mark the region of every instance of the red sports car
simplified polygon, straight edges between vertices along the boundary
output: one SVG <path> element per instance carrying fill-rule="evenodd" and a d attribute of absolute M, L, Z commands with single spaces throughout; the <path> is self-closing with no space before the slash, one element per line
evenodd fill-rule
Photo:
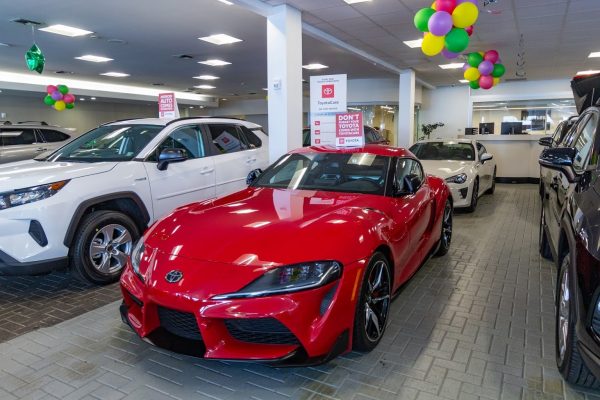
<path fill-rule="evenodd" d="M 121 279 L 123 298 L 121 317 L 141 338 L 173 351 L 213 359 L 248 360 L 290 365 L 321 363 L 349 350 L 370 351 L 379 343 L 385 330 L 393 295 L 432 254 L 443 255 L 449 250 L 452 232 L 452 197 L 443 179 L 425 175 L 419 161 L 408 150 L 378 145 L 368 145 L 363 148 L 344 150 L 320 147 L 303 148 L 287 154 L 254 179 L 246 189 L 223 198 L 181 207 L 151 227 L 137 244 Z"/>

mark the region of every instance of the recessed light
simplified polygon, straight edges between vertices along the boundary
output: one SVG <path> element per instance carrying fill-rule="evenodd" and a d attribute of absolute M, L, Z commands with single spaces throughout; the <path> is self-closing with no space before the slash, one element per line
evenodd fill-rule
<path fill-rule="evenodd" d="M 229 99 L 223 98 L 222 97 L 221 101 L 226 101 Z"/>
<path fill-rule="evenodd" d="M 233 3 L 227 0 L 217 0 L 220 2 L 227 5 L 233 5 Z"/>
<path fill-rule="evenodd" d="M 593 52 L 587 57 L 590 58 L 599 58 L 600 56 L 600 52 Z"/>
<path fill-rule="evenodd" d="M 216 34 L 208 36 L 199 38 L 197 39 L 201 40 L 217 45 L 231 44 L 232 43 L 241 42 L 242 40 L 231 36 L 226 34 Z"/>
<path fill-rule="evenodd" d="M 439 65 L 440 68 L 445 69 L 459 69 L 464 67 L 464 63 L 449 63 L 451 64 L 447 64 Z"/>
<path fill-rule="evenodd" d="M 422 45 L 423 39 L 417 39 L 415 40 L 403 41 L 404 44 L 411 48 L 418 48 L 422 47 Z"/>
<path fill-rule="evenodd" d="M 328 68 L 328 66 L 318 63 L 310 63 L 312 64 L 304 65 L 303 67 L 304 69 L 313 70 L 323 69 Z"/>
<path fill-rule="evenodd" d="M 343 1 L 347 3 L 348 4 L 353 4 L 365 2 L 369 2 L 373 0 L 345 0 Z"/>
<path fill-rule="evenodd" d="M 78 99 L 81 101 L 85 101 L 87 99 L 83 98 Z"/>
<path fill-rule="evenodd" d="M 469 81 L 464 79 L 460 80 L 459 81 L 459 82 L 465 84 L 469 83 Z"/>
<path fill-rule="evenodd" d="M 217 88 L 215 86 L 207 85 L 196 85 L 198 86 L 194 86 L 194 88 L 201 89 L 213 89 Z"/>
<path fill-rule="evenodd" d="M 221 66 L 230 65 L 231 63 L 229 62 L 217 59 L 208 59 L 210 60 L 200 61 L 198 63 L 211 66 Z"/>
<path fill-rule="evenodd" d="M 92 55 L 84 55 L 79 57 L 75 57 L 75 59 L 92 62 L 98 62 L 96 63 L 112 61 L 113 59 L 105 57 Z"/>
<path fill-rule="evenodd" d="M 55 24 L 57 25 L 52 25 L 44 28 L 40 28 L 39 30 L 51 33 L 72 37 L 82 36 L 87 35 L 93 33 L 93 32 L 86 30 L 60 24 Z"/>
<path fill-rule="evenodd" d="M 600 73 L 600 70 L 588 70 L 584 71 L 580 71 L 575 75 L 588 75 Z"/>
<path fill-rule="evenodd" d="M 118 72 L 107 72 L 105 73 L 101 73 L 100 75 L 112 77 L 126 77 L 130 76 L 130 74 Z"/>
<path fill-rule="evenodd" d="M 219 77 L 210 75 L 199 75 L 201 76 L 197 76 L 193 77 L 194 79 L 207 80 L 215 80 L 219 79 Z"/>
<path fill-rule="evenodd" d="M 195 107 L 193 106 L 189 106 L 189 109 L 193 109 Z"/>

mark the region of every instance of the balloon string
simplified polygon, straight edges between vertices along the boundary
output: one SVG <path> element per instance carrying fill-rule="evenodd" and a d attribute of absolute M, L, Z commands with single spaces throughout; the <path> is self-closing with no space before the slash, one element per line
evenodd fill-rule
<path fill-rule="evenodd" d="M 36 44 L 35 35 L 35 29 L 33 23 L 31 26 L 32 38 L 33 44 Z"/>

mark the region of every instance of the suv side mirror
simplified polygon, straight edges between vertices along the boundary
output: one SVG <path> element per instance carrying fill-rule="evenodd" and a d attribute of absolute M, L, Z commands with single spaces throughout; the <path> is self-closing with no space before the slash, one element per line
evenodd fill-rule
<path fill-rule="evenodd" d="M 549 148 L 542 151 L 539 160 L 540 165 L 550 169 L 562 172 L 566 177 L 568 181 L 572 183 L 577 181 L 578 177 L 573 167 L 573 162 L 576 152 L 575 148 Z"/>
<path fill-rule="evenodd" d="M 247 176 L 246 180 L 246 184 L 249 186 L 255 182 L 263 171 L 260 169 L 255 169 L 251 171 L 250 172 Z"/>
<path fill-rule="evenodd" d="M 480 158 L 480 160 L 482 164 L 493 159 L 493 155 L 488 153 L 483 153 Z"/>
<path fill-rule="evenodd" d="M 166 170 L 170 163 L 182 162 L 188 159 L 184 151 L 185 150 L 174 148 L 164 148 L 160 153 L 158 157 L 158 162 L 157 166 L 158 170 L 162 171 Z"/>
<path fill-rule="evenodd" d="M 550 136 L 546 136 L 539 139 L 538 142 L 541 146 L 547 147 L 551 147 L 553 143 L 552 137 Z"/>

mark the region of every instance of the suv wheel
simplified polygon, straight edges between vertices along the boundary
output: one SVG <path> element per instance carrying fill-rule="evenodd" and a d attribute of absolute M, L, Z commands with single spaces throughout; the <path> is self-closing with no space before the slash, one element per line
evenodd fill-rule
<path fill-rule="evenodd" d="M 135 242 L 140 236 L 140 232 L 134 221 L 124 213 L 113 211 L 96 211 L 88 215 L 81 221 L 76 234 L 76 238 L 71 248 L 70 256 L 71 268 L 73 275 L 80 280 L 97 284 L 107 284 L 117 281 L 126 263 Z"/>

